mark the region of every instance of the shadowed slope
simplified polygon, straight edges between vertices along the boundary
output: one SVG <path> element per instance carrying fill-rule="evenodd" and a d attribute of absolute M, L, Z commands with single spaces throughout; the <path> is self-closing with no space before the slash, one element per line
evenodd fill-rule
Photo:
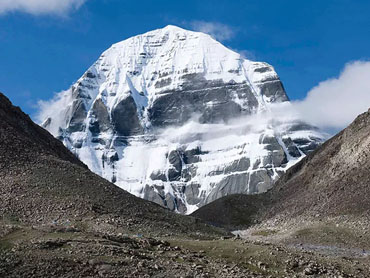
<path fill-rule="evenodd" d="M 50 225 L 54 224 L 59 225 L 73 224 L 84 227 L 88 230 L 109 232 L 117 229 L 125 232 L 162 234 L 167 233 L 185 233 L 189 235 L 197 233 L 217 233 L 215 229 L 209 227 L 190 217 L 186 217 L 174 214 L 155 204 L 137 198 L 94 174 L 55 138 L 46 131 L 32 122 L 30 118 L 18 108 L 14 107 L 4 95 L 0 94 L 0 215 L 4 220 L 18 221 L 22 223 Z"/>
<path fill-rule="evenodd" d="M 211 223 L 232 228 L 245 227 L 256 221 L 261 221 L 274 218 L 284 221 L 299 217 L 318 217 L 322 218 L 341 215 L 363 216 L 368 217 L 370 207 L 370 110 L 357 117 L 353 123 L 341 132 L 329 140 L 316 150 L 286 172 L 276 183 L 270 191 L 263 195 L 245 196 L 235 195 L 226 197 L 216 201 L 196 211 L 193 215 Z"/>
<path fill-rule="evenodd" d="M 54 137 L 47 131 L 32 122 L 32 120 L 17 107 L 12 106 L 11 102 L 4 95 L 0 93 L 0 166 L 1 168 L 28 163 L 38 155 L 46 155 L 53 156 L 62 160 L 68 161 L 72 163 L 86 168 L 83 163 L 78 160 L 71 152 L 66 149 L 60 141 L 54 139 Z"/>
<path fill-rule="evenodd" d="M 309 215 L 314 215 L 319 214 L 323 216 L 332 216 L 346 214 L 360 215 L 369 213 L 370 205 L 369 199 L 370 197 L 370 110 L 355 118 L 357 119 L 345 129 L 328 141 L 311 155 L 310 155 L 297 165 L 288 170 L 286 174 L 277 182 L 275 187 L 270 193 L 273 200 L 273 210 L 269 210 L 268 216 L 275 216 L 283 213 L 290 216 Z"/>

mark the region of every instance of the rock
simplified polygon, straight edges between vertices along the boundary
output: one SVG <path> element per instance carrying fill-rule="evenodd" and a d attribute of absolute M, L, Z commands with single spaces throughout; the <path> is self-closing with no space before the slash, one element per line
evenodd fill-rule
<path fill-rule="evenodd" d="M 113 129 L 110 119 L 109 113 L 106 107 L 101 99 L 97 99 L 94 103 L 92 108 L 91 115 L 91 119 L 89 125 L 89 129 L 91 132 L 93 136 L 97 136 L 102 132 L 106 132 Z"/>
<path fill-rule="evenodd" d="M 128 136 L 138 134 L 142 132 L 142 127 L 138 117 L 136 105 L 134 100 L 132 96 L 128 95 L 127 97 L 122 100 L 113 107 L 112 114 L 112 123 L 117 134 L 121 136 Z"/>
<path fill-rule="evenodd" d="M 316 266 L 311 264 L 303 270 L 303 273 L 306 275 L 311 275 L 318 274 L 319 272 L 319 268 Z"/>
<path fill-rule="evenodd" d="M 87 110 L 84 99 L 77 99 L 73 101 L 71 110 L 71 114 L 68 125 L 68 131 L 71 132 L 78 132 L 83 131 L 85 127 L 84 122 L 85 119 L 87 115 Z"/>

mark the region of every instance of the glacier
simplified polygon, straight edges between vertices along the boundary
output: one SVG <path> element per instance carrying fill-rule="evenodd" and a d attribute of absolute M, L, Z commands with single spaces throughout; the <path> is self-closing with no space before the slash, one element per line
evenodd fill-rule
<path fill-rule="evenodd" d="M 287 169 L 314 149 L 326 139 L 326 135 L 289 112 L 290 103 L 280 79 L 272 66 L 266 63 L 251 61 L 224 46 L 206 34 L 187 30 L 170 25 L 163 28 L 133 37 L 113 45 L 101 55 L 98 59 L 71 88 L 58 94 L 50 101 L 42 105 L 39 116 L 40 124 L 58 138 L 94 172 L 137 196 L 157 203 L 177 212 L 189 214 L 201 206 L 225 195 L 238 193 L 253 194 L 265 192 L 273 186 L 273 182 Z"/>

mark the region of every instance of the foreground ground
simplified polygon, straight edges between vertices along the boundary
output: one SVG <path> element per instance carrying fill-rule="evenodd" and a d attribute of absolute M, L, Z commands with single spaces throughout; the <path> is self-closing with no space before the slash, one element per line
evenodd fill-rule
<path fill-rule="evenodd" d="M 77 277 L 139 277 L 342 277 L 370 277 L 370 234 L 366 228 L 340 219 L 322 222 L 304 222 L 287 225 L 266 224 L 255 226 L 247 230 L 236 232 L 240 236 L 230 237 L 191 238 L 171 235 L 157 237 L 149 234 L 115 233 L 107 234 L 90 232 L 82 225 L 72 225 L 68 223 L 59 223 L 29 227 L 6 219 L 2 221 L 0 232 L 0 277 Z"/>

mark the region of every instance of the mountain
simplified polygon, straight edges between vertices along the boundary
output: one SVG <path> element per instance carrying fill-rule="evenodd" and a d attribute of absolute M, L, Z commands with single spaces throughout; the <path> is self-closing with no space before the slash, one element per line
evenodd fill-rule
<path fill-rule="evenodd" d="M 35 123 L 18 108 L 13 106 L 7 98 L 0 92 L 0 277 L 69 277 L 260 277 L 264 277 L 263 273 L 251 270 L 226 257 L 216 257 L 192 246 L 202 243 L 208 250 L 216 242 L 220 242 L 220 246 L 229 252 L 230 244 L 223 236 L 230 236 L 226 231 L 206 225 L 198 219 L 189 216 L 179 215 L 151 202 L 135 197 L 88 170 L 63 144 Z"/>
<path fill-rule="evenodd" d="M 282 84 L 273 67 L 266 63 L 249 61 L 203 33 L 188 31 L 172 25 L 118 42 L 103 53 L 99 58 L 70 89 L 62 92 L 44 106 L 40 114 L 43 126 L 59 139 L 94 172 L 137 196 L 182 213 L 189 213 L 206 204 L 226 195 L 238 193 L 252 194 L 265 192 L 284 171 L 298 161 L 324 141 L 325 136 L 315 128 L 290 115 L 276 116 L 273 112 L 276 105 L 289 105 L 289 101 Z"/>
<path fill-rule="evenodd" d="M 172 233 L 177 234 L 217 234 L 217 231 L 193 219 L 172 213 L 160 206 L 136 197 L 128 193 L 88 170 L 64 145 L 45 130 L 36 124 L 18 108 L 13 106 L 4 95 L 0 93 L 0 212 L 1 220 L 39 226 L 75 225 L 96 232 L 102 231 L 107 232 L 115 230 L 133 233 L 164 234 Z"/>
<path fill-rule="evenodd" d="M 370 203 L 370 110 L 356 118 L 348 127 L 326 142 L 291 168 L 279 179 L 271 190 L 258 196 L 235 195 L 222 198 L 197 210 L 193 215 L 207 221 L 220 226 L 225 226 L 233 229 L 248 226 L 254 223 L 270 220 L 274 222 L 287 222 L 302 219 L 316 219 L 324 223 L 329 219 L 335 219 L 335 217 L 342 217 L 340 223 L 346 222 L 351 223 L 359 219 L 369 219 Z M 361 220 L 361 226 L 368 227 L 369 220 L 364 222 Z"/>
<path fill-rule="evenodd" d="M 90 171 L 54 137 L 33 122 L 20 109 L 13 106 L 7 98 L 0 93 L 0 277 L 182 277 L 288 277 L 316 274 L 315 277 L 369 277 L 368 260 L 358 257 L 369 244 L 369 236 L 363 234 L 369 230 L 355 231 L 359 236 L 353 237 L 346 229 L 344 235 L 333 234 L 336 242 L 351 239 L 357 249 L 339 249 L 343 256 L 328 257 L 318 253 L 308 252 L 299 245 L 299 249 L 286 244 L 270 242 L 265 244 L 259 240 L 242 240 L 238 238 L 228 239 L 223 231 L 206 225 L 199 219 L 174 213 L 155 204 L 133 196 Z M 343 135 L 343 149 L 354 150 L 353 160 L 343 153 L 351 163 L 344 162 L 340 169 L 354 170 L 357 164 L 368 169 L 368 128 L 370 115 L 367 120 L 359 119 L 359 125 Z M 368 195 L 358 186 L 347 190 L 359 190 L 358 194 L 351 192 L 352 196 L 364 195 L 351 201 L 359 201 L 358 206 L 368 210 L 368 204 L 362 202 Z M 264 195 L 238 195 L 254 199 L 260 209 Z M 361 185 L 365 173 L 360 168 L 355 172 Z M 330 234 L 326 228 L 320 235 Z M 297 197 L 287 191 L 287 197 Z M 282 210 L 287 202 L 282 198 Z M 328 249 L 322 244 L 318 246 L 323 250 Z M 347 145 L 345 140 L 355 140 Z M 221 212 L 218 219 L 224 219 Z M 308 198 L 307 193 L 301 198 Z M 307 207 L 303 201 L 303 208 Z"/>

